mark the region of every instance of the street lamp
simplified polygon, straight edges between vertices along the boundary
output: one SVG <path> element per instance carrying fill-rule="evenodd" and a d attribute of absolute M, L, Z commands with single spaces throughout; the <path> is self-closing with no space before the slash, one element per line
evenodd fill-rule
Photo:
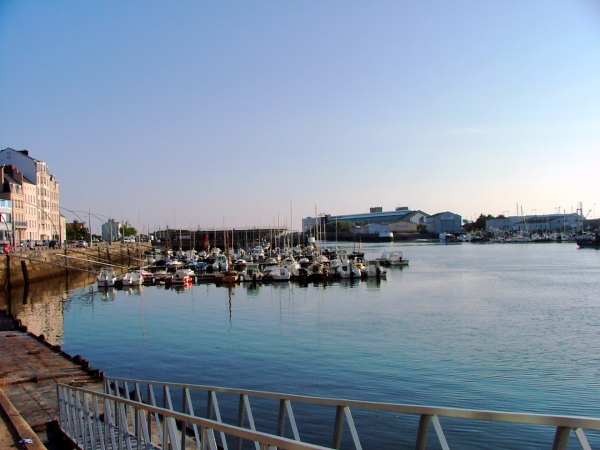
<path fill-rule="evenodd" d="M 85 224 L 85 222 L 76 212 L 64 207 L 60 207 L 60 209 L 63 209 L 70 212 L 76 216 L 80 221 L 83 224 Z M 91 223 L 90 225 L 90 237 L 91 235 Z M 91 237 L 90 238 L 91 240 Z"/>

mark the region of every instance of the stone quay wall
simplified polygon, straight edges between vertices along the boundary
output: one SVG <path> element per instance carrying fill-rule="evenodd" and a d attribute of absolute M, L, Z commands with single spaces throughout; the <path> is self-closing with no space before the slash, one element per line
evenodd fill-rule
<path fill-rule="evenodd" d="M 109 265 L 114 266 L 117 271 L 125 271 L 130 267 L 141 267 L 144 258 L 143 253 L 149 248 L 149 244 L 124 244 L 118 243 L 110 245 L 101 245 L 90 248 L 81 248 L 69 246 L 62 249 L 37 248 L 33 249 L 20 248 L 14 253 L 0 254 L 0 286 L 10 287 L 19 286 L 32 282 L 37 282 L 63 276 L 68 273 L 86 271 L 94 273 L 99 273 L 101 267 Z"/>

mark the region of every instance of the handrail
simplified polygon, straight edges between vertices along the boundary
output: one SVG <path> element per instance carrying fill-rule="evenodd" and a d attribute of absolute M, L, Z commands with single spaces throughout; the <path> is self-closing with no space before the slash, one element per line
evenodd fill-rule
<path fill-rule="evenodd" d="M 232 394 L 293 401 L 322 405 L 337 406 L 344 406 L 374 410 L 415 414 L 427 414 L 455 418 L 539 425 L 560 426 L 575 428 L 582 428 L 600 431 L 600 418 L 594 418 L 579 416 L 569 416 L 510 412 L 443 407 L 367 401 L 311 396 L 264 391 L 246 390 L 242 389 L 180 383 L 174 383 L 111 377 L 105 379 L 110 382 L 124 382 L 176 388 L 184 388 Z"/>
<path fill-rule="evenodd" d="M 93 448 L 122 448 L 122 443 L 128 449 L 134 447 L 133 442 L 138 444 L 136 448 L 172 449 L 179 450 L 186 447 L 181 445 L 183 432 L 177 431 L 177 422 L 201 428 L 201 438 L 197 443 L 197 448 L 217 450 L 217 445 L 213 435 L 215 431 L 239 438 L 256 442 L 259 449 L 283 448 L 291 450 L 327 450 L 326 447 L 295 441 L 290 439 L 235 426 L 216 421 L 174 411 L 95 391 L 63 384 L 57 384 L 57 392 L 59 407 L 59 421 L 61 428 L 70 439 L 82 449 Z M 160 417 L 160 425 L 163 429 L 160 448 L 155 442 L 148 426 L 151 414 Z"/>
<path fill-rule="evenodd" d="M 282 436 L 286 415 L 291 425 L 295 439 L 300 440 L 298 429 L 293 414 L 291 402 L 325 406 L 334 406 L 336 411 L 334 430 L 333 448 L 339 448 L 344 419 L 349 426 L 356 449 L 362 449 L 350 409 L 393 412 L 419 416 L 419 425 L 416 438 L 416 449 L 424 449 L 429 427 L 431 423 L 443 449 L 449 448 L 438 417 L 556 427 L 553 450 L 565 449 L 572 430 L 583 450 L 591 449 L 583 429 L 600 431 L 600 418 L 573 416 L 481 410 L 367 401 L 290 394 L 181 383 L 174 383 L 107 377 L 105 381 L 105 392 L 128 398 L 133 392 L 138 400 L 154 402 L 154 387 L 161 388 L 164 394 L 169 396 L 170 404 L 170 389 L 183 389 L 183 409 L 193 410 L 189 391 L 205 391 L 208 395 L 207 416 L 210 420 L 214 411 L 221 422 L 216 393 L 239 395 L 238 426 L 243 426 L 245 415 L 253 429 L 253 423 L 249 400 L 250 397 L 279 400 L 278 435 Z M 147 386 L 149 399 L 143 399 L 141 386 Z M 130 393 L 129 386 L 135 389 Z"/>

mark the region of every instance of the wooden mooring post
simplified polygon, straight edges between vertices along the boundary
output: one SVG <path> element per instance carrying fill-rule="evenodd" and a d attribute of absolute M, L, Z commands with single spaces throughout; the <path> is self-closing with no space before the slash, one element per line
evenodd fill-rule
<path fill-rule="evenodd" d="M 29 278 L 27 266 L 26 262 L 23 258 L 21 261 L 21 265 L 23 276 L 24 281 L 26 285 L 29 283 Z"/>

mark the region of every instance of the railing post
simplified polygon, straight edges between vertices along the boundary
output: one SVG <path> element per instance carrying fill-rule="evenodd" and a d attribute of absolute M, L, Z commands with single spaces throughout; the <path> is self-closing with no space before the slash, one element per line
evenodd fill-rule
<path fill-rule="evenodd" d="M 336 415 L 334 425 L 333 443 L 332 448 L 339 449 L 341 445 L 341 441 L 343 426 L 344 411 L 344 407 L 338 405 L 336 408 Z"/>
<path fill-rule="evenodd" d="M 245 409 L 244 395 L 240 394 L 239 400 L 238 415 L 238 419 L 237 426 L 241 428 L 243 428 L 244 424 L 244 407 Z M 242 440 L 239 436 L 236 440 L 236 448 L 237 450 L 241 450 L 242 444 Z"/>
<path fill-rule="evenodd" d="M 208 391 L 207 392 L 207 408 L 206 417 L 210 420 L 212 420 L 212 412 L 213 408 L 212 397 L 212 392 L 214 392 L 210 390 Z"/>
<path fill-rule="evenodd" d="M 362 448 L 358 434 L 349 406 L 345 406 L 347 407 L 344 407 L 344 411 L 349 428 L 355 445 L 355 449 L 358 450 L 362 450 Z"/>
<path fill-rule="evenodd" d="M 159 435 L 159 440 L 162 441 L 162 431 L 163 433 L 161 425 L 160 420 L 161 415 L 157 413 L 151 413 L 154 418 L 156 422 L 158 437 Z M 157 406 L 155 397 L 154 392 L 153 385 L 148 383 L 149 401 L 152 406 Z M 149 426 L 149 430 L 151 429 Z"/>
<path fill-rule="evenodd" d="M 284 436 L 285 422 L 286 408 L 285 401 L 284 399 L 280 399 L 279 406 L 278 420 L 277 433 L 278 436 Z"/>
<path fill-rule="evenodd" d="M 187 396 L 189 392 L 189 388 L 183 388 L 182 391 L 182 409 L 181 409 L 183 414 L 188 414 L 187 401 Z M 187 422 L 183 421 L 182 420 L 181 427 L 181 448 L 185 450 L 186 442 L 187 426 Z"/>
<path fill-rule="evenodd" d="M 431 419 L 431 415 L 425 414 L 421 414 L 419 419 L 419 423 L 416 442 L 415 446 L 415 450 L 425 450 L 429 425 Z"/>
<path fill-rule="evenodd" d="M 442 450 L 449 450 L 449 446 L 446 439 L 442 428 L 437 415 L 432 415 L 431 420 L 432 422 L 441 446 Z"/>
<path fill-rule="evenodd" d="M 558 426 L 556 430 L 552 450 L 566 450 L 568 442 L 571 429 L 569 427 Z"/>

